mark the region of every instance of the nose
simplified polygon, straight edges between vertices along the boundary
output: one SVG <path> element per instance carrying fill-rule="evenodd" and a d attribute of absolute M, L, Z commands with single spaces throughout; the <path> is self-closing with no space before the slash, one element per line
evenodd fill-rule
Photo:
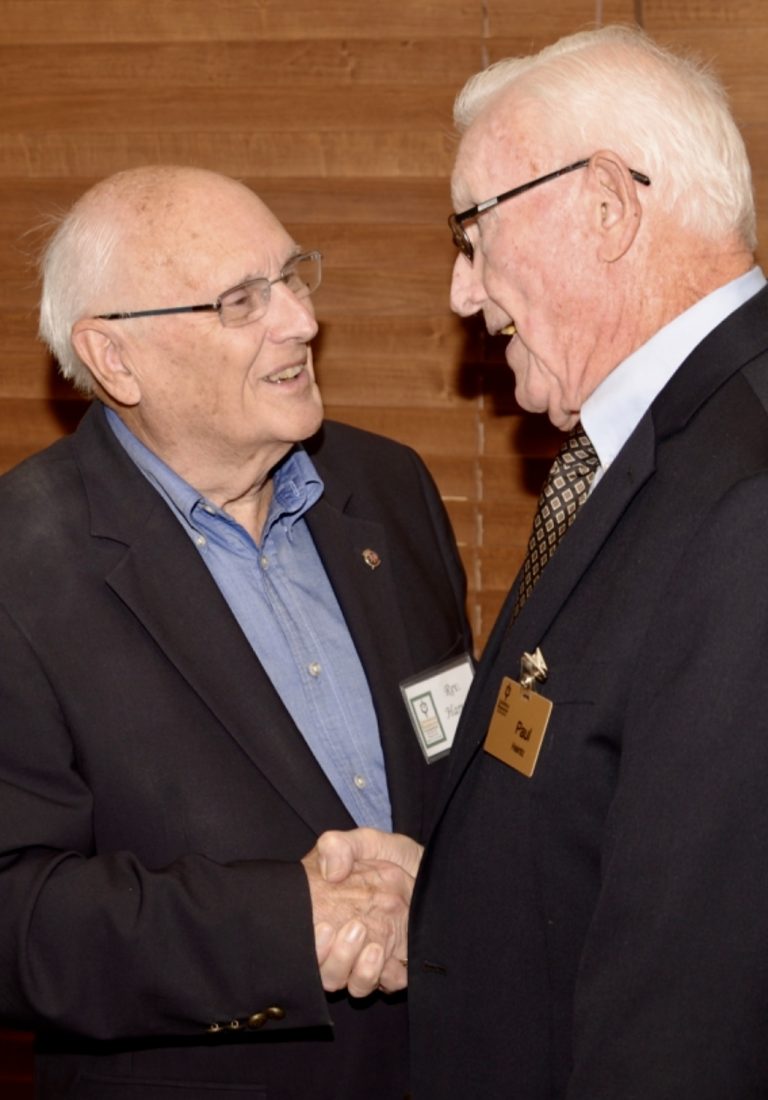
<path fill-rule="evenodd" d="M 307 342 L 314 338 L 318 331 L 318 324 L 316 320 L 311 296 L 299 297 L 290 289 L 282 283 L 277 283 L 272 288 L 269 312 L 270 331 L 274 340 L 291 339 Z"/>
<path fill-rule="evenodd" d="M 476 252 L 474 262 L 470 262 L 463 254 L 459 253 L 455 259 L 452 276 L 450 296 L 450 302 L 452 310 L 459 315 L 464 317 L 474 315 L 480 311 L 486 296 L 484 290 L 482 279 L 479 273 L 480 259 Z"/>

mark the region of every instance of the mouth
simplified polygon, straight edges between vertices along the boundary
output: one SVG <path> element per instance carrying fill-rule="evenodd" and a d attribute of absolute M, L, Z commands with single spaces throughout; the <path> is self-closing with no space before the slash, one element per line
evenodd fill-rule
<path fill-rule="evenodd" d="M 298 364 L 285 367 L 266 376 L 261 380 L 275 385 L 279 385 L 295 380 L 305 369 L 307 365 L 303 362 Z"/>

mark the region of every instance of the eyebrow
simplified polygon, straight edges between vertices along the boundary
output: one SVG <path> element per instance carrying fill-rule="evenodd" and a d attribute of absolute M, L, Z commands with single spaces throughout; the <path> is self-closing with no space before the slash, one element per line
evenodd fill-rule
<path fill-rule="evenodd" d="M 291 250 L 285 259 L 281 263 L 279 271 L 283 270 L 287 264 L 297 257 L 303 254 L 304 250 L 301 246 L 294 244 Z M 262 271 L 258 274 L 254 273 L 247 274 L 235 284 L 231 284 L 233 289 L 240 286 L 245 283 L 254 280 L 264 278 L 270 278 L 270 276 Z"/>

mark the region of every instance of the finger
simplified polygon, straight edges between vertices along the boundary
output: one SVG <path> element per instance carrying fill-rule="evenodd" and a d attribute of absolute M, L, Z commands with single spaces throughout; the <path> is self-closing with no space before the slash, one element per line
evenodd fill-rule
<path fill-rule="evenodd" d="M 376 886 L 381 891 L 388 893 L 394 898 L 400 898 L 408 904 L 412 895 L 415 883 L 415 879 L 407 871 L 392 863 L 381 860 L 368 860 L 355 863 L 355 870 L 359 872 L 364 881 Z"/>
<path fill-rule="evenodd" d="M 332 945 L 335 933 L 333 926 L 326 922 L 321 922 L 315 926 L 315 940 L 316 952 L 318 964 L 322 964 L 326 959 Z"/>
<path fill-rule="evenodd" d="M 406 835 L 388 833 L 369 827 L 345 831 L 329 831 L 321 835 L 316 845 L 321 873 L 327 881 L 339 882 L 350 874 L 355 863 L 362 860 L 383 860 L 395 864 L 415 878 L 424 848 Z"/>
<path fill-rule="evenodd" d="M 407 961 L 403 959 L 389 958 L 382 970 L 379 983 L 380 988 L 384 991 L 390 993 L 399 991 L 407 987 L 408 979 Z"/>
<path fill-rule="evenodd" d="M 355 997 L 364 997 L 379 988 L 385 957 L 383 947 L 377 943 L 370 943 L 363 949 L 355 963 L 348 981 L 348 989 L 350 994 Z"/>
<path fill-rule="evenodd" d="M 411 838 L 401 834 L 382 832 L 369 827 L 363 827 L 351 833 L 339 834 L 350 838 L 350 845 L 354 853 L 356 861 L 380 861 L 398 867 L 415 879 L 423 853 L 423 847 Z"/>
<path fill-rule="evenodd" d="M 320 972 L 323 988 L 328 992 L 333 992 L 346 986 L 353 967 L 365 943 L 367 931 L 365 926 L 360 920 L 352 920 L 342 926 L 332 943 L 324 960 L 320 965 Z"/>
<path fill-rule="evenodd" d="M 316 844 L 321 874 L 326 881 L 333 882 L 339 882 L 346 878 L 352 871 L 356 855 L 356 849 L 352 837 L 355 830 L 346 833 L 335 831 L 330 831 L 321 835 Z"/>

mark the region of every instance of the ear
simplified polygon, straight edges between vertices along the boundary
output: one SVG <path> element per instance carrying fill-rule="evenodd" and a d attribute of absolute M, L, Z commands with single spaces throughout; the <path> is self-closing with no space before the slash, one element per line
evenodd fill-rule
<path fill-rule="evenodd" d="M 596 218 L 600 239 L 598 258 L 607 263 L 613 263 L 627 253 L 636 238 L 642 219 L 642 208 L 637 195 L 637 186 L 627 166 L 619 156 L 609 151 L 599 151 L 590 159 L 590 168 L 595 186 L 595 193 L 598 204 Z"/>
<path fill-rule="evenodd" d="M 96 318 L 86 318 L 76 322 L 72 330 L 72 343 L 78 355 L 90 370 L 96 383 L 117 403 L 124 406 L 138 405 L 142 397 L 139 382 L 126 360 L 125 349 L 110 322 L 103 322 Z"/>

